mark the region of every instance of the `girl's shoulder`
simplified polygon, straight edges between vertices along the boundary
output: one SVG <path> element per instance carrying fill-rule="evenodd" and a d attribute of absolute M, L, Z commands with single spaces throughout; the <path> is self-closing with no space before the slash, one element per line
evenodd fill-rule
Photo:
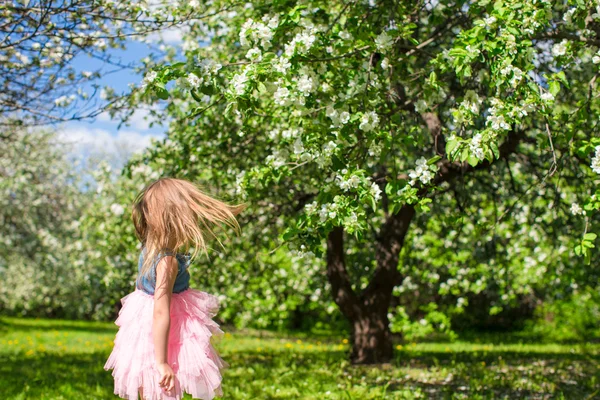
<path fill-rule="evenodd" d="M 188 267 L 191 262 L 191 254 L 188 252 L 183 253 L 181 252 L 176 252 L 171 249 L 165 248 L 158 252 L 155 258 L 155 266 L 163 257 L 170 256 L 174 256 L 177 260 L 180 267 Z M 146 247 L 142 247 L 139 258 L 139 263 L 142 264 L 144 260 L 146 253 Z"/>

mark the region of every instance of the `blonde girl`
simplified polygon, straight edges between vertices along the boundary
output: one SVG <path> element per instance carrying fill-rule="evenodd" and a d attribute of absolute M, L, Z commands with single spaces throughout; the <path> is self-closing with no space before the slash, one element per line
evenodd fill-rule
<path fill-rule="evenodd" d="M 188 269 L 191 260 L 200 252 L 206 253 L 209 239 L 216 239 L 213 228 L 219 225 L 226 225 L 240 232 L 236 216 L 244 207 L 228 205 L 205 194 L 193 184 L 181 179 L 163 178 L 147 186 L 138 196 L 133 207 L 132 216 L 136 233 L 142 245 L 138 266 L 138 277 L 135 290 L 121 299 L 122 307 L 115 322 L 119 327 L 114 342 L 114 347 L 104 367 L 113 371 L 115 394 L 123 398 L 152 400 L 167 399 L 181 399 L 184 393 L 190 393 L 194 399 L 212 399 L 216 396 L 222 396 L 221 371 L 229 366 L 220 356 L 209 340 L 214 335 L 220 336 L 224 333 L 212 319 L 218 312 L 219 304 L 216 296 L 189 287 L 190 275 Z"/>

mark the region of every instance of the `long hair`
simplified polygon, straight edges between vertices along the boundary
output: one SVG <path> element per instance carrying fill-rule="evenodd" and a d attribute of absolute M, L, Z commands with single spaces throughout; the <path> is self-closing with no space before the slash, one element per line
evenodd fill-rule
<path fill-rule="evenodd" d="M 230 205 L 209 196 L 201 191 L 199 187 L 186 180 L 171 178 L 162 178 L 149 185 L 139 193 L 134 203 L 132 211 L 132 217 L 137 237 L 146 249 L 144 260 L 140 275 L 145 276 L 151 268 L 156 257 L 160 252 L 167 249 L 176 252 L 182 251 L 190 252 L 190 247 L 194 249 L 192 259 L 201 251 L 207 253 L 207 241 L 213 237 L 223 246 L 214 233 L 213 228 L 220 225 L 231 226 L 238 234 L 240 229 L 236 216 L 244 209 L 245 205 Z"/>

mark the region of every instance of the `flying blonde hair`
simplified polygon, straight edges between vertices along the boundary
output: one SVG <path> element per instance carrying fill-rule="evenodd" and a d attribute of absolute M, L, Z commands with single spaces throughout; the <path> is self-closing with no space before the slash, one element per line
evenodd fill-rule
<path fill-rule="evenodd" d="M 174 178 L 162 178 L 149 185 L 139 193 L 134 203 L 132 211 L 132 217 L 136 232 L 138 238 L 146 248 L 143 265 L 139 275 L 145 276 L 151 268 L 156 257 L 163 250 L 169 250 L 177 252 L 184 250 L 188 252 L 193 248 L 192 258 L 200 251 L 207 253 L 207 239 L 215 238 L 222 245 L 213 231 L 214 226 L 222 225 L 231 226 L 238 234 L 240 229 L 236 216 L 244 209 L 245 205 L 230 205 L 209 196 L 201 191 L 199 187 L 188 181 Z"/>

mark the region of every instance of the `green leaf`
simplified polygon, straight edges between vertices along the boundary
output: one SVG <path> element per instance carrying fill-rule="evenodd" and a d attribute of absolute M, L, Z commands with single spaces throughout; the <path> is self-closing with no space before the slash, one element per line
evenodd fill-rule
<path fill-rule="evenodd" d="M 496 142 L 491 141 L 489 144 L 489 146 L 493 153 L 495 158 L 498 159 L 500 158 L 499 150 L 498 145 Z"/>
<path fill-rule="evenodd" d="M 169 95 L 168 91 L 163 87 L 157 86 L 155 86 L 154 92 L 156 93 L 157 97 L 163 100 L 164 100 L 168 99 Z"/>
<path fill-rule="evenodd" d="M 343 161 L 339 159 L 337 155 L 334 154 L 332 157 L 332 164 L 335 170 L 339 170 L 345 168 L 345 165 Z"/>
<path fill-rule="evenodd" d="M 197 93 L 195 89 L 192 89 L 190 92 L 192 97 L 198 102 L 202 102 L 202 100 L 198 94 Z"/>
<path fill-rule="evenodd" d="M 459 141 L 457 140 L 451 140 L 447 142 L 446 145 L 445 151 L 449 158 L 451 157 L 451 153 L 456 149 L 459 144 Z"/>
<path fill-rule="evenodd" d="M 591 233 L 586 233 L 584 236 L 584 240 L 592 241 L 596 239 L 597 237 L 598 236 L 594 233 L 590 232 Z"/>
<path fill-rule="evenodd" d="M 435 163 L 441 159 L 442 157 L 438 155 L 437 155 L 433 157 L 426 162 L 428 163 L 426 164 L 431 165 Z"/>
<path fill-rule="evenodd" d="M 467 162 L 473 167 L 474 167 L 479 163 L 479 159 L 473 155 L 469 155 Z"/>
<path fill-rule="evenodd" d="M 556 96 L 559 93 L 560 89 L 560 83 L 557 81 L 551 81 L 549 84 L 549 91 L 552 95 Z"/>

